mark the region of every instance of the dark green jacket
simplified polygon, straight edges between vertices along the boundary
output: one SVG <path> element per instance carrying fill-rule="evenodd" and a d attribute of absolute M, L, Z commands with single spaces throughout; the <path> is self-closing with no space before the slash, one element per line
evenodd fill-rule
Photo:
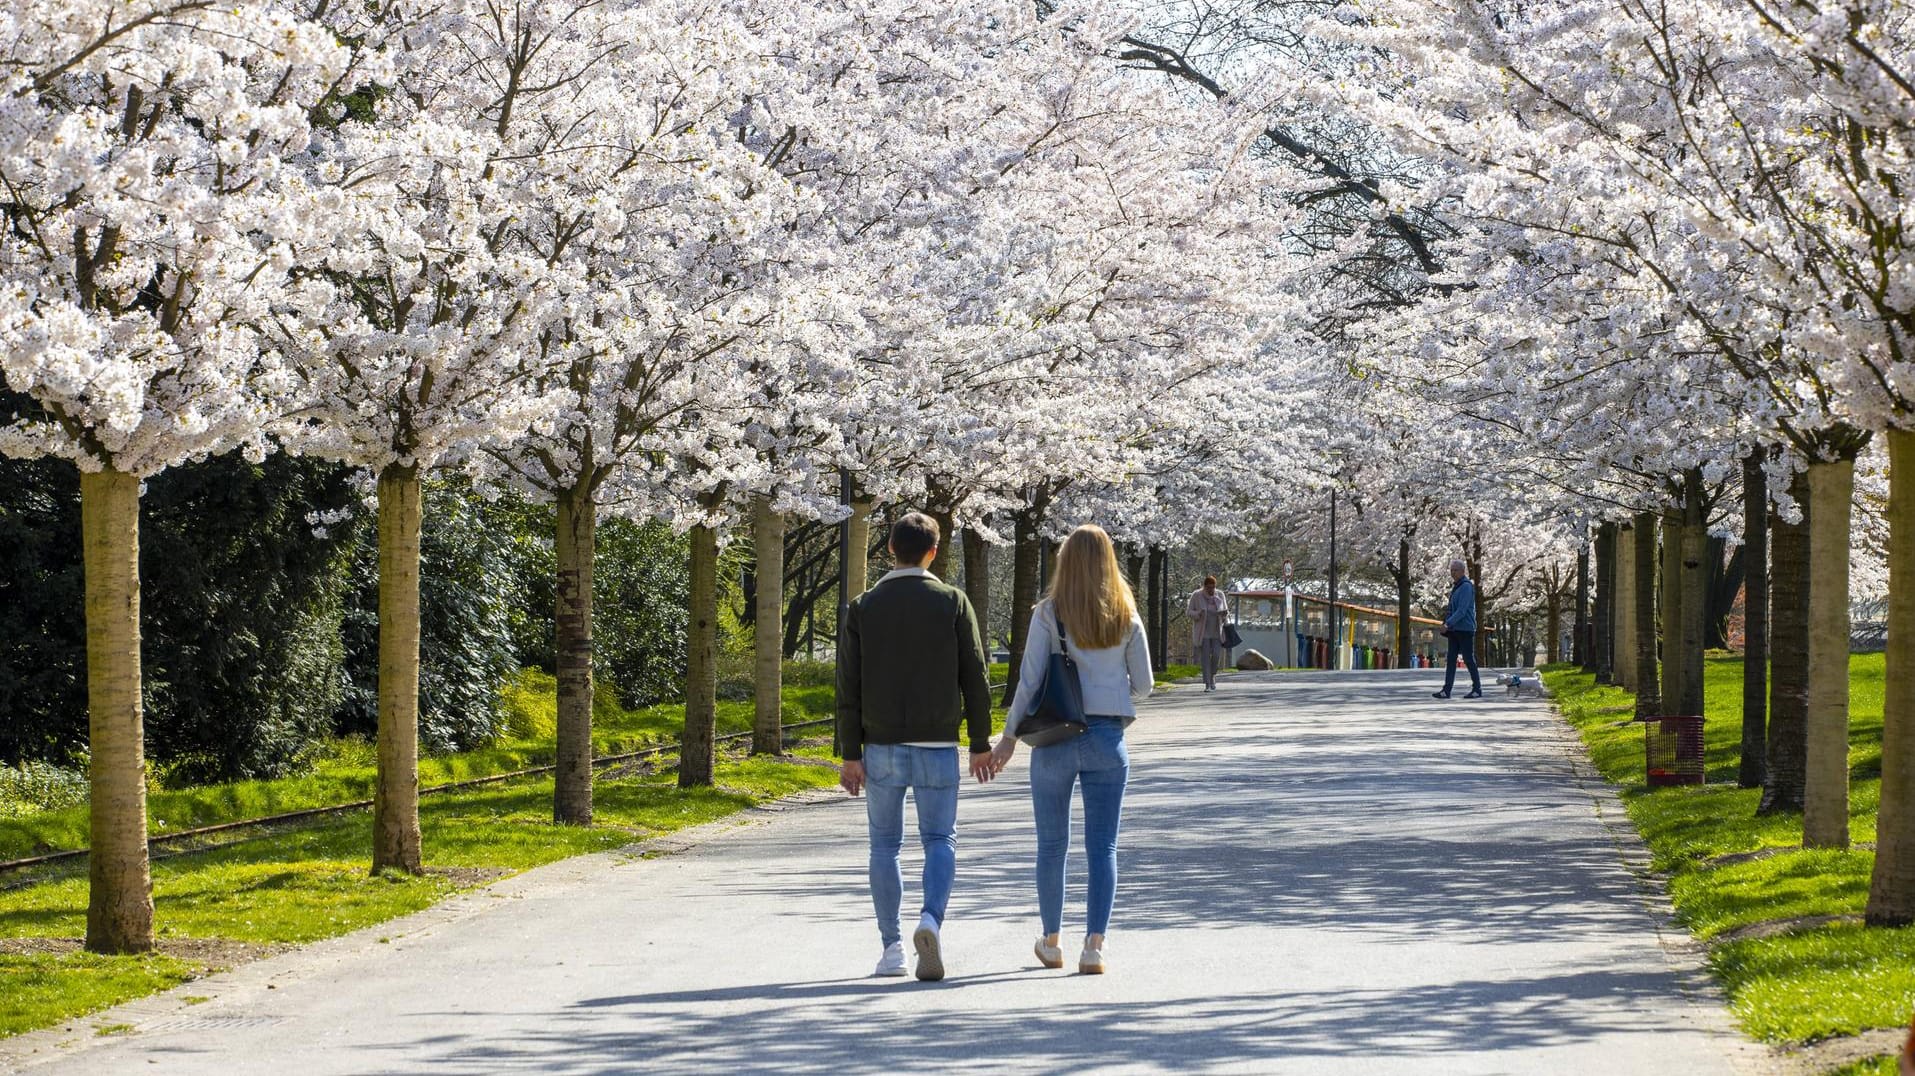
<path fill-rule="evenodd" d="M 964 592 L 927 574 L 886 578 L 854 600 L 840 632 L 837 673 L 837 715 L 843 758 L 861 761 L 865 743 L 959 742 L 959 719 L 963 716 L 972 753 L 990 750 L 991 704 L 984 650 L 975 614 Z"/>

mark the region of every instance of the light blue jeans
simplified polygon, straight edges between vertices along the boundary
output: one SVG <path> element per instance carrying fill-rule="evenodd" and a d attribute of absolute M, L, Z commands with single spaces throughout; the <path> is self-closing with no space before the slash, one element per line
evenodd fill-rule
<path fill-rule="evenodd" d="M 958 748 L 937 748 L 868 744 L 864 748 L 869 839 L 869 877 L 874 907 L 885 946 L 901 941 L 900 918 L 903 885 L 899 859 L 903 840 L 905 790 L 912 792 L 925 859 L 922 878 L 923 911 L 942 925 L 955 874 L 955 825 L 959 780 Z"/>
<path fill-rule="evenodd" d="M 1085 820 L 1084 844 L 1089 874 L 1085 928 L 1088 934 L 1106 934 L 1114 902 L 1117 874 L 1116 848 L 1129 763 L 1122 718 L 1091 716 L 1088 732 L 1065 742 L 1032 749 L 1029 776 L 1037 834 L 1036 880 L 1043 933 L 1051 934 L 1060 932 L 1071 821 L 1072 786 L 1081 783 Z"/>

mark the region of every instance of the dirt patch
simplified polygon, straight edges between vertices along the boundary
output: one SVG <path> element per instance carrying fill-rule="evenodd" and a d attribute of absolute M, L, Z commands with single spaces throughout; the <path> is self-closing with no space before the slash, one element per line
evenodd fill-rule
<path fill-rule="evenodd" d="M 427 876 L 447 879 L 459 888 L 470 888 L 483 885 L 513 873 L 510 869 L 491 867 L 428 867 L 424 872 Z"/>
<path fill-rule="evenodd" d="M 160 938 L 154 951 L 196 965 L 205 971 L 221 970 L 293 950 L 294 945 L 250 942 L 221 938 Z M 84 941 L 78 938 L 22 937 L 0 939 L 0 954 L 19 955 L 76 953 L 82 951 Z"/>
<path fill-rule="evenodd" d="M 1785 1047 L 1777 1050 L 1777 1056 L 1790 1073 L 1813 1074 L 1825 1073 L 1834 1069 L 1885 1056 L 1892 1056 L 1898 1052 L 1907 1033 L 1906 1029 L 1877 1029 L 1853 1035 L 1825 1039 L 1797 1047 Z"/>
<path fill-rule="evenodd" d="M 1811 915 L 1769 920 L 1736 927 L 1713 936 L 1707 942 L 1711 945 L 1720 945 L 1739 941 L 1775 937 L 1835 925 L 1860 925 L 1862 917 L 1855 915 Z"/>

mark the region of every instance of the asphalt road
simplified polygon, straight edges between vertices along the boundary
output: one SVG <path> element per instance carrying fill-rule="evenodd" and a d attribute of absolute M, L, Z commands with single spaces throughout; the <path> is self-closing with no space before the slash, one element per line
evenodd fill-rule
<path fill-rule="evenodd" d="M 879 949 L 865 888 L 863 804 L 824 797 L 697 834 L 669 856 L 586 856 L 507 880 L 409 919 L 258 963 L 51 1033 L 0 1043 L 0 1062 L 42 1073 L 416 1073 L 813 1072 L 1683 1073 L 1754 1071 L 1760 1058 L 1735 1036 L 1655 894 L 1629 866 L 1636 855 L 1614 800 L 1589 776 L 1561 723 L 1538 701 L 1436 702 L 1430 672 L 1236 675 L 1215 696 L 1184 686 L 1151 701 L 1130 731 L 1133 759 L 1106 976 L 1074 975 L 1082 918 L 1082 859 L 1074 857 L 1066 910 L 1066 972 L 1039 969 L 1029 949 L 1037 928 L 1028 870 L 1034 849 L 1022 754 L 999 782 L 962 792 L 958 883 L 945 933 L 946 982 L 868 978 Z M 907 841 L 907 912 L 913 913 L 915 850 Z M 132 1032 L 101 1038 L 93 1024 L 131 1023 Z"/>

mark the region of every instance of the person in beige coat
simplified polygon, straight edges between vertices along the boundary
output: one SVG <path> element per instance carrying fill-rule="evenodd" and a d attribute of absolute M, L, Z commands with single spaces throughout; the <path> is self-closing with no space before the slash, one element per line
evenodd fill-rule
<path fill-rule="evenodd" d="M 1222 660 L 1224 645 L 1224 626 L 1228 619 L 1227 598 L 1218 588 L 1216 576 L 1206 576 L 1201 587 L 1190 596 L 1186 611 L 1192 621 L 1192 652 L 1201 666 L 1206 692 L 1216 691 L 1216 675 Z"/>

